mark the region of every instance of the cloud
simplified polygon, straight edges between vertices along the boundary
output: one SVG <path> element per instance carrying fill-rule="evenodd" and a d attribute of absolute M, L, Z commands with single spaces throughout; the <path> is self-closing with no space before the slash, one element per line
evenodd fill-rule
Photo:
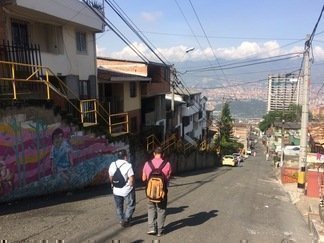
<path fill-rule="evenodd" d="M 106 48 L 97 46 L 96 49 L 97 56 L 103 57 L 107 57 L 108 51 Z"/>
<path fill-rule="evenodd" d="M 151 22 L 155 22 L 157 20 L 163 15 L 161 11 L 157 11 L 155 12 L 141 12 L 140 14 L 141 18 L 145 20 L 146 21 Z"/>
<path fill-rule="evenodd" d="M 239 59 L 253 57 L 265 57 L 279 55 L 280 53 L 280 48 L 279 44 L 275 41 L 271 41 L 260 44 L 255 42 L 249 42 L 245 41 L 240 44 L 240 45 L 236 47 L 224 48 L 218 48 L 215 53 L 217 53 L 216 56 L 221 58 L 228 59 Z"/>
<path fill-rule="evenodd" d="M 154 51 L 163 59 L 171 63 L 180 62 L 191 60 L 193 61 L 210 60 L 215 60 L 215 56 L 218 59 L 231 60 L 249 58 L 261 58 L 275 56 L 290 53 L 302 52 L 305 48 L 302 46 L 294 46 L 289 49 L 282 49 L 277 41 L 270 41 L 262 43 L 250 42 L 245 41 L 237 46 L 222 48 L 218 48 L 213 50 L 209 47 L 204 49 L 197 48 L 187 53 L 185 51 L 193 47 L 189 46 L 181 45 L 165 48 L 158 48 Z M 105 48 L 99 47 L 97 49 L 98 56 L 105 54 L 104 56 L 121 59 L 140 60 L 136 53 L 128 47 L 123 48 L 122 50 L 113 52 L 109 54 Z M 151 61 L 159 61 L 157 57 L 142 43 L 134 42 L 133 46 L 147 58 Z M 324 60 L 324 48 L 314 45 L 313 50 L 315 60 Z"/>
<path fill-rule="evenodd" d="M 324 49 L 322 47 L 316 46 L 313 48 L 314 59 L 315 61 L 318 60 L 324 60 Z"/>

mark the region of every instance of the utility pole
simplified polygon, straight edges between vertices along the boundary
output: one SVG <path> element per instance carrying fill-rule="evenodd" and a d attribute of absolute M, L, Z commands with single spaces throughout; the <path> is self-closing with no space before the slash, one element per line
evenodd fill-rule
<path fill-rule="evenodd" d="M 285 121 L 286 120 L 282 119 L 281 135 L 281 147 L 280 166 L 283 166 L 284 158 L 284 131 Z"/>
<path fill-rule="evenodd" d="M 308 109 L 309 101 L 309 94 L 310 72 L 309 52 L 310 48 L 310 39 L 307 35 L 306 39 L 304 55 L 304 60 L 303 73 L 304 71 L 303 80 L 303 88 L 302 107 L 301 130 L 300 146 L 299 163 L 298 179 L 298 183 L 297 187 L 303 190 L 304 192 L 305 186 L 305 175 L 307 163 L 307 152 L 308 130 L 308 125 L 309 107 Z"/>
<path fill-rule="evenodd" d="M 174 99 L 175 93 L 174 95 L 175 91 L 176 77 L 176 71 L 174 67 L 172 67 L 171 70 L 171 114 L 173 119 L 174 113 Z"/>
<path fill-rule="evenodd" d="M 174 115 L 174 105 L 175 91 L 175 87 L 177 82 L 178 82 L 176 74 L 176 70 L 174 66 L 174 64 L 171 69 L 171 75 L 172 73 L 171 77 L 172 81 L 171 79 L 171 105 L 172 119 Z M 196 48 L 192 47 L 187 49 L 186 48 L 184 55 L 185 55 L 190 52 L 194 50 Z"/>

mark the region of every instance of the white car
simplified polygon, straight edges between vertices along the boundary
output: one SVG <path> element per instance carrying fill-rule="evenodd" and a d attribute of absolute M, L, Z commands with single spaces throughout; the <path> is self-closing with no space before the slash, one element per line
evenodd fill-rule
<path fill-rule="evenodd" d="M 236 157 L 235 157 L 232 155 L 224 155 L 222 159 L 222 163 L 223 167 L 225 165 L 233 166 L 233 167 L 237 165 L 237 161 Z"/>

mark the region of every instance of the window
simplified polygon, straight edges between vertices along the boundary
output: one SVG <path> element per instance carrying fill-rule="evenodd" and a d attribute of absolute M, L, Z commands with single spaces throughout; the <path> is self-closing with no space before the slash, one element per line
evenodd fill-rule
<path fill-rule="evenodd" d="M 76 32 L 76 42 L 77 52 L 80 53 L 85 53 L 87 52 L 87 48 L 86 33 L 84 32 Z"/>
<path fill-rule="evenodd" d="M 13 43 L 18 44 L 24 45 L 28 45 L 29 44 L 28 37 L 28 31 L 27 24 L 22 22 L 17 21 L 15 21 L 11 23 L 12 39 Z"/>
<path fill-rule="evenodd" d="M 89 98 L 90 88 L 89 80 L 80 80 L 80 98 L 83 99 L 87 99 Z"/>
<path fill-rule="evenodd" d="M 136 93 L 137 89 L 136 91 L 137 85 L 136 87 L 136 82 L 131 82 L 129 83 L 130 91 L 130 97 L 136 97 L 137 95 L 137 91 Z"/>

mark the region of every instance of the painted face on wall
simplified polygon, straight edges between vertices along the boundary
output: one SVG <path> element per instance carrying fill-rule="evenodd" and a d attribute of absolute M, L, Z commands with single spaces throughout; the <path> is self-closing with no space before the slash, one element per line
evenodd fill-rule
<path fill-rule="evenodd" d="M 53 145 L 57 147 L 58 147 L 62 144 L 63 140 L 63 133 L 58 133 L 60 134 L 55 135 L 53 139 Z"/>

